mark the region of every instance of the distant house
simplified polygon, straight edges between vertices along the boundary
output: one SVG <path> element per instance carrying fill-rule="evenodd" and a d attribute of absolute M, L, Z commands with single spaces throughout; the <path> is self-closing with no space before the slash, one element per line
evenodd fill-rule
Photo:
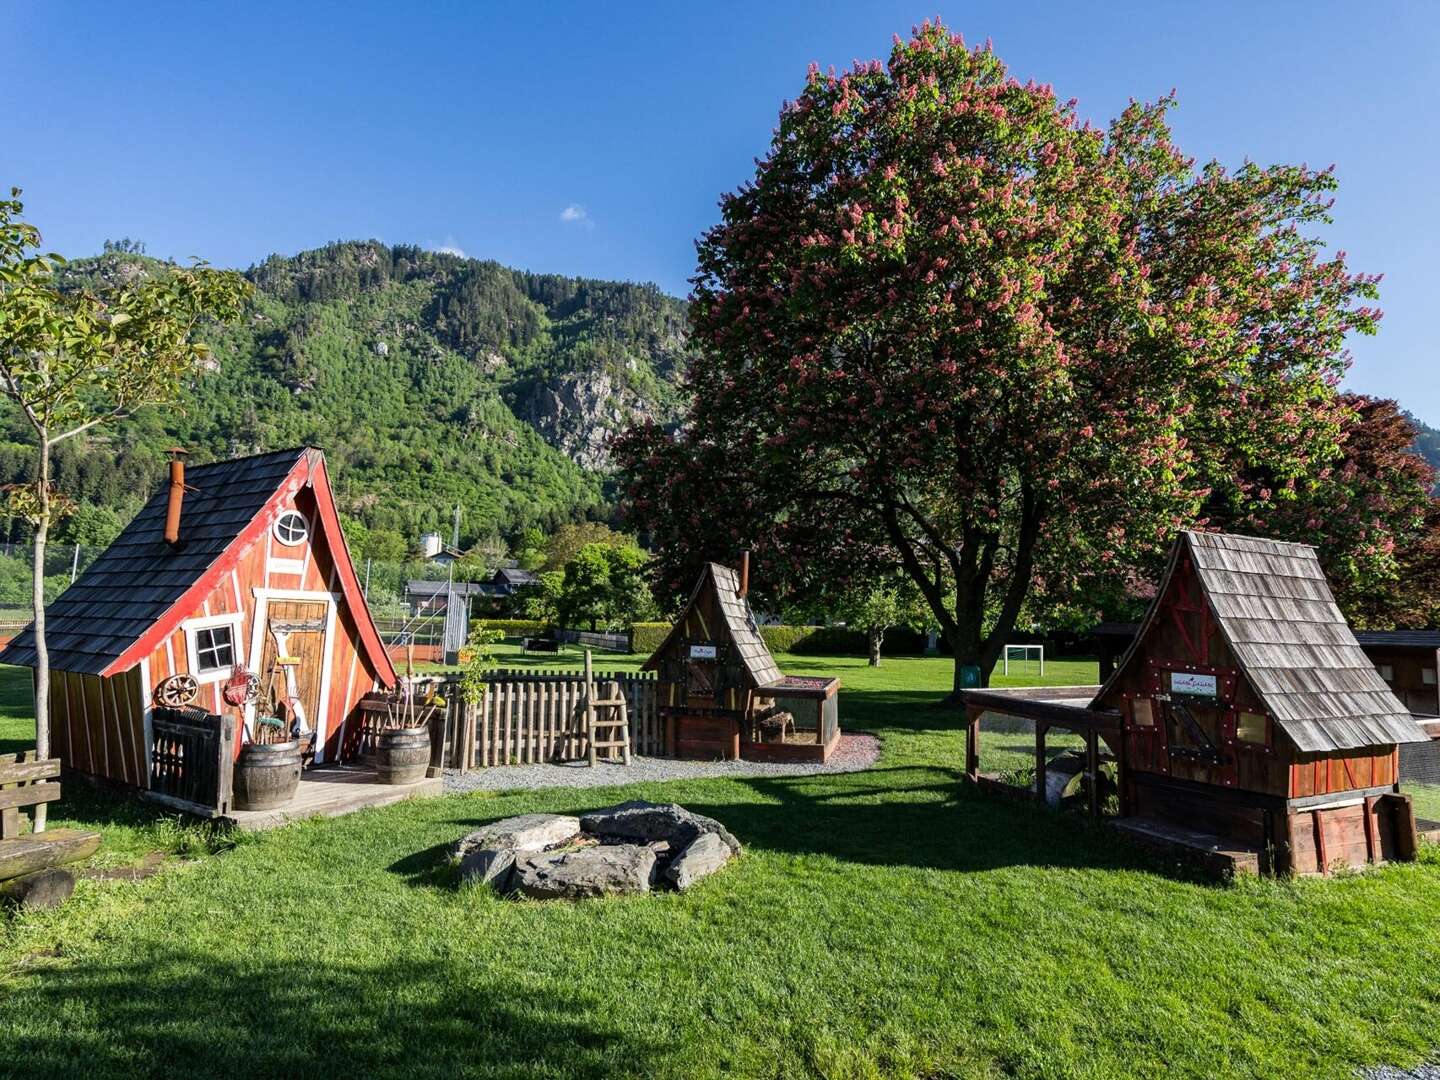
<path fill-rule="evenodd" d="M 452 545 L 446 544 L 440 534 L 435 532 L 422 534 L 420 541 L 420 554 L 424 560 L 443 565 L 451 564 L 460 560 L 464 557 L 464 552 Z"/>
<path fill-rule="evenodd" d="M 191 705 L 207 713 L 232 715 L 244 730 L 235 742 L 236 750 L 254 733 L 258 710 L 269 716 L 277 694 L 302 730 L 312 733 L 316 762 L 344 759 L 357 749 L 359 701 L 367 692 L 396 684 L 396 673 L 376 630 L 344 542 L 321 450 L 299 448 L 193 467 L 173 461 L 170 486 L 155 493 L 122 533 L 47 610 L 47 640 L 52 668 L 51 723 L 54 746 L 65 767 L 143 790 L 152 788 L 153 710 L 162 705 Z M 35 636 L 28 626 L 0 655 L 0 663 L 35 666 Z M 249 677 L 258 677 L 258 693 L 233 697 Z"/>

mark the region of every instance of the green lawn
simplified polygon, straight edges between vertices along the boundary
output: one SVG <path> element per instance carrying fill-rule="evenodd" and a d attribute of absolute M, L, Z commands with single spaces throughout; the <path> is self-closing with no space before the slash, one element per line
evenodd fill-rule
<path fill-rule="evenodd" d="M 959 716 L 932 704 L 950 679 L 943 660 L 895 660 L 874 671 L 855 659 L 781 657 L 786 671 L 842 676 L 842 724 L 879 733 L 885 750 L 878 768 L 861 774 L 445 797 L 294 826 L 173 862 L 145 882 L 84 881 L 66 908 L 0 923 L 0 1075 L 35 1077 L 190 1076 L 625 1076 L 1346 1077 L 1360 1064 L 1415 1062 L 1440 1040 L 1440 856 L 1427 847 L 1421 862 L 1330 880 L 1204 885 L 1151 862 L 1083 822 L 978 795 L 958 784 Z M 525 811 L 575 811 L 634 796 L 675 800 L 724 820 L 748 846 L 744 858 L 690 893 L 567 904 L 501 901 L 480 890 L 456 890 L 442 864 L 444 846 L 478 824 Z M 64 815 L 97 821 L 130 852 L 152 833 L 174 847 L 158 815 L 67 792 Z M 1093 681 L 1094 665 L 1052 669 L 1055 682 Z"/>

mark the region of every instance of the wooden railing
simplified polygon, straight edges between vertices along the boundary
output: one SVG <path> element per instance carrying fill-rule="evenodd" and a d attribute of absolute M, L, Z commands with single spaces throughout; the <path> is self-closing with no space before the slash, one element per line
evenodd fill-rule
<path fill-rule="evenodd" d="M 145 794 L 146 798 L 196 814 L 213 817 L 229 813 L 233 796 L 233 769 L 236 732 L 234 717 L 210 714 L 198 709 L 156 707 L 152 714 L 152 746 L 149 789 Z"/>
<path fill-rule="evenodd" d="M 557 628 L 554 633 L 558 640 L 570 644 L 576 644 L 582 647 L 627 654 L 633 652 L 633 635 L 629 632 L 607 632 Z"/>
<path fill-rule="evenodd" d="M 589 749 L 583 711 L 585 684 L 581 672 L 530 670 L 517 671 L 499 670 L 486 674 L 486 692 L 479 703 L 469 704 L 461 700 L 457 676 L 446 677 L 441 690 L 447 701 L 443 759 L 448 766 L 463 771 L 473 768 L 585 759 Z M 665 734 L 658 707 L 657 678 L 654 673 L 596 672 L 596 690 L 602 694 L 616 684 L 627 701 L 632 752 L 646 756 L 665 753 Z"/>

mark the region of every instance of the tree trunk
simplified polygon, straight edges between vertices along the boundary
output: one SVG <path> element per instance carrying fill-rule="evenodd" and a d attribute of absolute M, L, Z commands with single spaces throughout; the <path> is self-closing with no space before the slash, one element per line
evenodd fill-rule
<path fill-rule="evenodd" d="M 36 653 L 35 688 L 36 758 L 43 760 L 50 758 L 50 724 L 49 707 L 50 667 L 45 631 L 44 562 L 50 513 L 49 483 L 50 451 L 48 439 L 41 436 L 37 490 L 38 510 L 34 536 L 32 587 L 33 629 Z M 46 823 L 46 803 L 35 805 L 33 812 L 33 828 L 36 833 L 44 831 Z"/>
<path fill-rule="evenodd" d="M 883 640 L 886 628 L 880 627 L 870 627 L 867 632 L 868 642 L 868 666 L 877 667 L 881 666 Z"/>

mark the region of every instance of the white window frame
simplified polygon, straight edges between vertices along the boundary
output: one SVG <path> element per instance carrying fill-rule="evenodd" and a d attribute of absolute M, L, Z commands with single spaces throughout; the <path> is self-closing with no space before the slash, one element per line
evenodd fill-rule
<path fill-rule="evenodd" d="M 306 543 L 311 537 L 312 524 L 307 516 L 295 509 L 287 509 L 280 512 L 272 526 L 272 535 L 277 542 L 286 547 L 297 547 Z M 298 517 L 304 526 L 304 534 L 297 539 L 288 539 L 281 533 L 280 524 L 292 515 Z"/>
<path fill-rule="evenodd" d="M 242 635 L 244 617 L 242 613 L 229 613 L 191 619 L 180 623 L 185 635 L 188 669 L 199 685 L 210 685 L 227 679 L 233 674 L 234 665 L 243 662 L 244 646 Z M 197 630 L 227 626 L 231 628 L 232 664 L 231 668 L 221 668 L 201 673 L 198 651 Z"/>

